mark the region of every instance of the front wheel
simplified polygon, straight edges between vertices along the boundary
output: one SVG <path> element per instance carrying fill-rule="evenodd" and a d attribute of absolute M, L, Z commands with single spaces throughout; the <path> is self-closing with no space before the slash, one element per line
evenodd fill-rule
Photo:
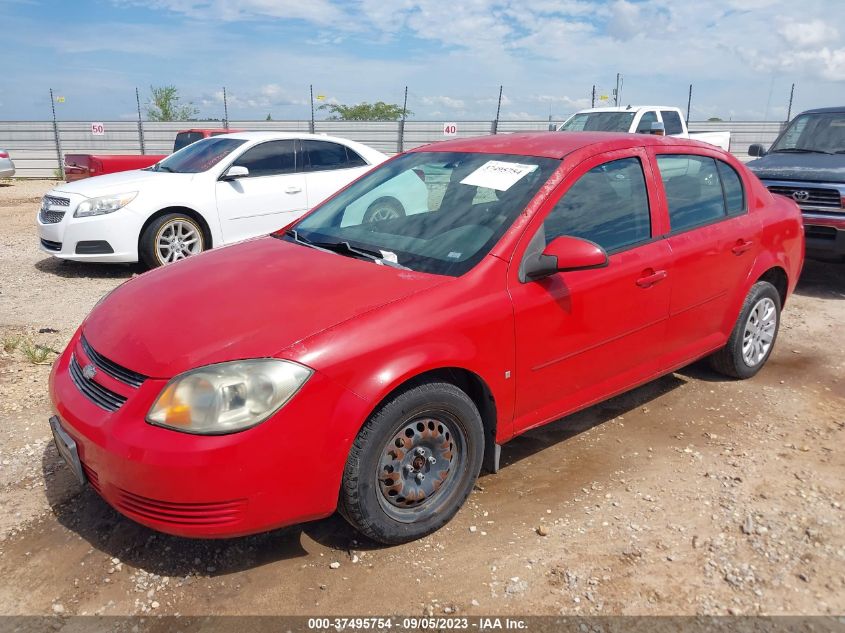
<path fill-rule="evenodd" d="M 147 226 L 140 239 L 139 248 L 141 259 L 150 268 L 159 267 L 202 252 L 206 248 L 204 233 L 196 220 L 184 214 L 178 213 L 168 213 L 156 219 Z"/>
<path fill-rule="evenodd" d="M 355 440 L 345 468 L 338 509 L 354 527 L 372 539 L 387 544 L 403 543 L 428 535 L 444 525 L 454 516 L 469 494 L 480 470 L 484 447 L 484 438 L 481 417 L 473 401 L 460 389 L 450 383 L 423 383 L 399 393 L 385 404 L 365 423 Z"/>
<path fill-rule="evenodd" d="M 780 296 L 776 288 L 768 282 L 760 281 L 752 286 L 743 304 L 739 317 L 725 346 L 710 357 L 711 364 L 715 370 L 728 376 L 743 379 L 752 377 L 761 369 L 771 355 L 779 329 L 781 306 Z"/>

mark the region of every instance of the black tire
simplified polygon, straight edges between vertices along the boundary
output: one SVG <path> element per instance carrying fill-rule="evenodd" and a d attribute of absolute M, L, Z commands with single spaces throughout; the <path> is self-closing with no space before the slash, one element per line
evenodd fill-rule
<path fill-rule="evenodd" d="M 405 217 L 406 213 L 402 204 L 394 198 L 388 197 L 382 197 L 374 201 L 367 209 L 363 218 L 363 223 L 369 223 Z"/>
<path fill-rule="evenodd" d="M 396 544 L 415 540 L 438 530 L 455 515 L 471 491 L 481 468 L 484 449 L 483 425 L 478 409 L 466 393 L 450 383 L 428 382 L 410 386 L 379 407 L 361 429 L 352 446 L 344 471 L 338 509 L 351 525 L 373 540 L 387 544 Z M 421 497 L 418 493 L 433 490 Z"/>
<path fill-rule="evenodd" d="M 744 379 L 752 377 L 765 365 L 775 345 L 780 323 L 781 302 L 779 293 L 773 285 L 764 281 L 759 281 L 752 286 L 743 304 L 739 316 L 726 345 L 710 356 L 710 362 L 713 369 L 727 376 L 740 379 Z M 767 306 L 769 301 L 775 310 L 772 314 L 774 324 L 770 343 L 764 353 L 755 354 L 754 362 L 749 362 L 744 353 L 744 346 L 747 327 L 754 328 L 754 324 L 749 322 L 753 311 L 759 306 Z M 754 340 L 753 332 L 750 339 Z"/>
<path fill-rule="evenodd" d="M 166 233 L 181 223 L 195 233 L 196 242 L 192 242 L 191 246 L 196 252 L 187 253 L 171 261 L 175 261 L 206 250 L 207 244 L 205 232 L 199 222 L 193 218 L 183 213 L 174 212 L 165 214 L 151 222 L 143 231 L 139 241 L 139 253 L 141 261 L 149 268 L 156 268 L 172 262 L 167 260 L 158 245 L 160 240 Z"/>

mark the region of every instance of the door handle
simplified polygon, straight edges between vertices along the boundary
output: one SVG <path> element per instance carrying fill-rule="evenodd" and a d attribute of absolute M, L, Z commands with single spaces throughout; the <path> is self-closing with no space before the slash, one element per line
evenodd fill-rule
<path fill-rule="evenodd" d="M 643 270 L 643 276 L 636 280 L 637 285 L 643 288 L 648 288 L 665 279 L 668 275 L 667 271 L 663 270 L 653 271 L 652 269 Z"/>
<path fill-rule="evenodd" d="M 302 189 L 301 187 L 294 186 L 290 186 L 285 189 L 285 193 L 290 194 L 294 194 L 299 193 L 303 190 Z"/>
<path fill-rule="evenodd" d="M 741 255 L 749 250 L 753 247 L 753 241 L 740 239 L 732 249 L 733 254 L 738 256 Z"/>

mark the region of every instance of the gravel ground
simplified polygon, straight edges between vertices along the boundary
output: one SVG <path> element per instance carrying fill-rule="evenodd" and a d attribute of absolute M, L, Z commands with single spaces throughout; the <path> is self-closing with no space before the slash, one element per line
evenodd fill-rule
<path fill-rule="evenodd" d="M 42 180 L 0 184 L 0 398 L 0 614 L 372 614 L 841 614 L 845 612 L 845 561 L 843 428 L 845 424 L 845 336 L 845 266 L 808 262 L 798 291 L 787 306 L 777 347 L 767 367 L 754 380 L 726 381 L 700 363 L 512 441 L 504 448 L 502 472 L 482 477 L 464 509 L 447 528 L 419 542 L 388 548 L 362 541 L 338 516 L 253 537 L 219 541 L 193 541 L 158 534 L 119 516 L 91 491 L 79 488 L 52 446 L 46 421 L 51 412 L 45 390 L 50 363 L 97 299 L 139 270 L 135 267 L 61 263 L 37 251 L 34 218 L 40 196 L 53 184 Z"/>

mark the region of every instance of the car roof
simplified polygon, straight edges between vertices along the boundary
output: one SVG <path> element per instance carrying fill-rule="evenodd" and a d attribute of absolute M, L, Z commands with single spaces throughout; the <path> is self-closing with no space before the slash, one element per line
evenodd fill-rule
<path fill-rule="evenodd" d="M 591 108 L 580 110 L 574 114 L 609 112 L 635 112 L 642 109 L 657 110 L 678 110 L 680 109 L 673 106 L 659 105 L 629 105 L 627 106 L 615 106 Z"/>
<path fill-rule="evenodd" d="M 254 131 L 252 132 L 239 132 L 216 136 L 215 139 L 224 136 L 235 139 L 245 140 L 250 142 L 272 140 L 287 140 L 291 139 L 328 141 L 344 145 L 354 150 L 370 162 L 377 162 L 385 159 L 387 155 L 367 145 L 345 138 L 330 136 L 322 134 L 315 134 L 295 132 L 273 131 Z"/>
<path fill-rule="evenodd" d="M 837 106 L 831 107 L 820 108 L 808 110 L 801 112 L 798 116 L 805 114 L 835 113 L 845 112 L 845 106 Z"/>
<path fill-rule="evenodd" d="M 487 136 L 463 138 L 437 142 L 419 147 L 411 151 L 418 151 L 494 153 L 554 158 L 559 159 L 577 150 L 590 146 L 597 146 L 596 151 L 606 151 L 647 146 L 685 146 L 712 149 L 716 147 L 700 142 L 676 137 L 612 132 L 560 132 L 554 131 L 491 135 Z"/>

